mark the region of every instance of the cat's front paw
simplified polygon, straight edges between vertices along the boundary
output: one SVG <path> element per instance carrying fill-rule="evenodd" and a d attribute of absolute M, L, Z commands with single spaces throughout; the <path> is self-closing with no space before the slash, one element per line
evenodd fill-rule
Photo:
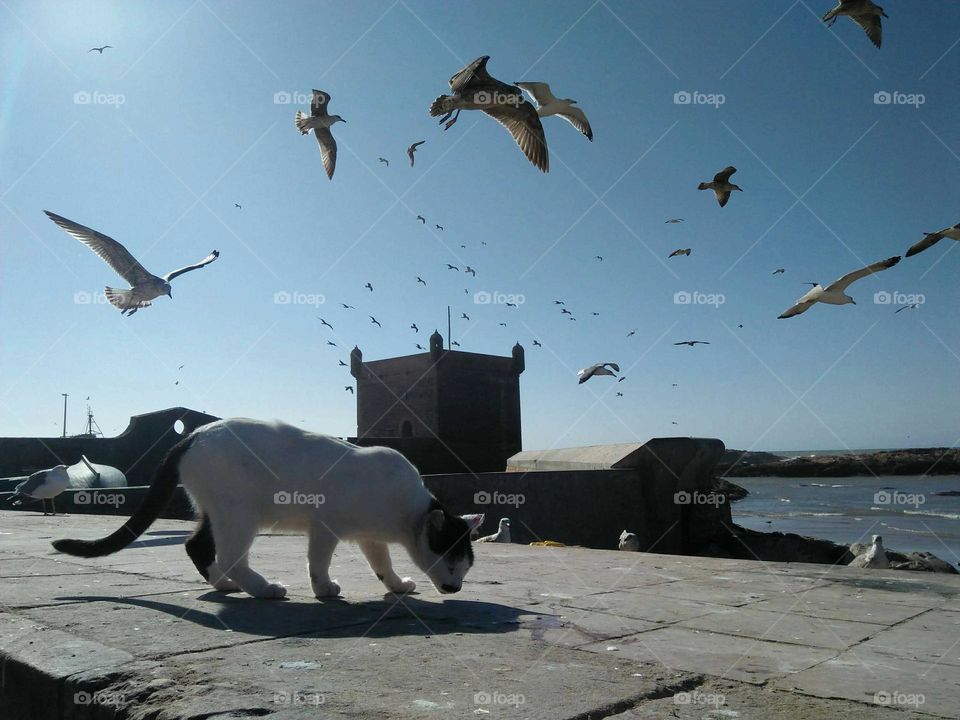
<path fill-rule="evenodd" d="M 394 586 L 389 588 L 390 591 L 396 594 L 405 594 L 413 592 L 416 588 L 416 584 L 409 576 L 401 579 L 399 583 Z"/>
<path fill-rule="evenodd" d="M 213 587 L 218 591 L 223 592 L 235 592 L 240 590 L 239 585 L 225 576 L 213 583 Z"/>
<path fill-rule="evenodd" d="M 285 597 L 287 592 L 286 587 L 277 583 L 269 583 L 262 588 L 262 589 L 250 594 L 257 598 L 266 599 L 281 599 Z"/>
<path fill-rule="evenodd" d="M 318 598 L 336 597 L 340 594 L 341 589 L 338 583 L 334 580 L 329 581 L 324 583 L 320 582 L 315 582 L 311 584 L 315 595 Z"/>

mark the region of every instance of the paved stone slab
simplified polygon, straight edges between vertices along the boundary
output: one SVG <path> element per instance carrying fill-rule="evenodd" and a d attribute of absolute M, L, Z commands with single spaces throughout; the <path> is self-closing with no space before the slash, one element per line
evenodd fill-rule
<path fill-rule="evenodd" d="M 820 665 L 776 681 L 775 686 L 821 697 L 851 699 L 878 707 L 893 707 L 946 718 L 956 718 L 960 709 L 960 674 L 954 666 L 921 662 L 858 648 L 854 648 Z"/>
<path fill-rule="evenodd" d="M 930 717 L 894 709 L 848 701 L 841 701 L 799 696 L 795 693 L 745 684 L 738 684 L 708 680 L 703 685 L 660 699 L 650 700 L 633 709 L 610 716 L 606 720 L 720 720 L 724 718 L 750 720 L 909 720 Z"/>
<path fill-rule="evenodd" d="M 876 637 L 861 644 L 858 649 L 887 653 L 923 661 L 941 663 L 960 667 L 960 612 L 932 610 L 904 622 Z"/>
<path fill-rule="evenodd" d="M 636 592 L 628 590 L 618 590 L 612 592 L 598 594 L 577 599 L 561 600 L 556 605 L 577 608 L 593 612 L 614 614 L 620 617 L 645 620 L 654 623 L 672 623 L 715 612 L 718 606 L 709 603 L 673 598 L 660 597 L 653 593 Z"/>
<path fill-rule="evenodd" d="M 759 610 L 752 607 L 738 608 L 722 608 L 713 613 L 680 622 L 679 626 L 787 643 L 843 650 L 885 629 L 885 625 L 864 623 L 797 615 L 787 612 L 778 612 Z"/>
<path fill-rule="evenodd" d="M 791 595 L 767 599 L 751 605 L 752 609 L 779 612 L 789 612 L 810 617 L 867 622 L 875 624 L 892 625 L 939 605 L 944 600 L 938 595 L 925 596 L 911 593 L 910 604 L 904 604 L 902 596 L 889 597 L 890 593 L 876 595 L 870 592 L 831 584 L 825 587 L 819 587 L 795 596 Z M 893 602 L 896 598 L 902 602 Z"/>
<path fill-rule="evenodd" d="M 617 639 L 613 642 L 584 645 L 582 649 L 605 654 L 613 653 L 634 660 L 659 664 L 675 669 L 755 683 L 760 683 L 779 676 L 800 671 L 836 655 L 832 650 L 780 643 L 713 633 L 674 626 Z"/>

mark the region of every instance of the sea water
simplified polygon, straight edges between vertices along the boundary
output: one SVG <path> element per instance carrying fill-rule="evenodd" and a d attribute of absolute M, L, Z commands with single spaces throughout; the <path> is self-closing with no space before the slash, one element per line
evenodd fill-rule
<path fill-rule="evenodd" d="M 960 496 L 939 496 L 937 492 L 960 491 L 960 476 L 869 476 L 841 478 L 794 478 L 760 477 L 730 478 L 750 492 L 747 497 L 732 504 L 733 522 L 754 530 L 788 532 L 830 540 L 843 544 L 858 542 L 869 543 L 872 534 L 882 535 L 885 547 L 902 552 L 927 551 L 956 566 L 960 561 Z"/>

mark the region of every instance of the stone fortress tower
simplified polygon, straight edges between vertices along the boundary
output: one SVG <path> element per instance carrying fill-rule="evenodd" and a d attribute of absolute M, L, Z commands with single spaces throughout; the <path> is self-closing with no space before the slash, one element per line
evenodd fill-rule
<path fill-rule="evenodd" d="M 508 458 L 522 449 L 519 377 L 525 368 L 524 351 L 518 342 L 513 348 L 510 357 L 506 357 L 443 349 L 443 337 L 436 330 L 430 337 L 428 352 L 400 357 L 364 362 L 361 350 L 355 347 L 351 353 L 351 373 L 356 380 L 357 422 L 357 443 L 363 445 L 386 445 L 401 451 L 424 473 L 503 471 Z"/>

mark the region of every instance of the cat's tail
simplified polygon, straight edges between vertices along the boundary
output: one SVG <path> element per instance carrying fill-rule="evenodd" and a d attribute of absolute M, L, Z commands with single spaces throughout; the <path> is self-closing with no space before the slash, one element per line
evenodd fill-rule
<path fill-rule="evenodd" d="M 56 540 L 52 544 L 55 549 L 66 554 L 82 557 L 98 557 L 114 553 L 126 547 L 138 538 L 153 522 L 165 508 L 179 484 L 179 464 L 184 454 L 192 444 L 195 435 L 191 434 L 173 446 L 161 464 L 143 502 L 122 527 L 106 537 L 93 541 L 73 539 Z"/>

